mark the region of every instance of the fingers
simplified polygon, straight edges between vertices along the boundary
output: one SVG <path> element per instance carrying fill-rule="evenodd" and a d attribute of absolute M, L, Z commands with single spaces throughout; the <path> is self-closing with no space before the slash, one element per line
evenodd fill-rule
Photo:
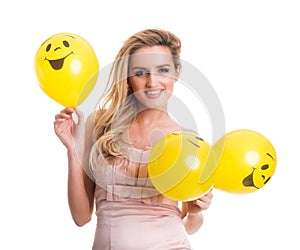
<path fill-rule="evenodd" d="M 68 107 L 66 108 L 60 111 L 62 112 L 59 113 L 64 113 L 70 115 L 72 115 L 75 111 L 75 109 L 74 108 L 70 108 Z"/>
<path fill-rule="evenodd" d="M 70 108 L 66 108 L 62 110 L 61 111 L 60 113 L 55 115 L 55 119 L 56 121 L 59 120 L 65 120 L 71 118 L 72 118 L 72 114 L 75 112 L 74 109 Z"/>
<path fill-rule="evenodd" d="M 206 193 L 203 197 L 209 197 L 211 200 L 213 198 L 213 194 L 212 189 L 210 191 Z"/>
<path fill-rule="evenodd" d="M 76 107 L 74 109 L 78 118 L 78 125 L 80 125 L 80 124 L 84 123 L 84 117 L 83 112 Z"/>
<path fill-rule="evenodd" d="M 198 206 L 203 210 L 207 209 L 210 206 L 213 196 L 211 189 L 209 192 L 202 196 L 198 199 L 193 201 L 194 204 Z"/>
<path fill-rule="evenodd" d="M 203 196 L 198 199 L 204 202 L 211 203 L 212 197 L 213 199 L 213 194 L 211 190 Z"/>
<path fill-rule="evenodd" d="M 199 200 L 195 200 L 194 203 L 196 205 L 202 210 L 205 210 L 209 208 L 211 202 L 209 201 L 207 202 L 203 200 L 197 199 Z"/>

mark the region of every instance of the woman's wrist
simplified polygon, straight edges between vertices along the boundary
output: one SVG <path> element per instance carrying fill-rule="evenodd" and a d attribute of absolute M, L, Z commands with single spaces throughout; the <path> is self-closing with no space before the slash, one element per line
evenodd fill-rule
<path fill-rule="evenodd" d="M 73 145 L 69 145 L 71 146 L 66 147 L 67 151 L 67 155 L 69 159 L 78 158 L 78 153 L 75 146 Z"/>
<path fill-rule="evenodd" d="M 201 211 L 197 212 L 187 213 L 185 218 L 183 220 L 185 227 L 186 230 L 188 234 L 192 234 L 196 232 L 202 226 L 204 218 Z"/>
<path fill-rule="evenodd" d="M 76 148 L 74 140 L 71 140 L 70 142 L 65 145 L 65 146 L 67 150 L 68 154 L 71 153 L 75 152 L 76 150 Z"/>
<path fill-rule="evenodd" d="M 197 211 L 199 212 L 187 212 L 187 215 L 185 215 L 189 218 L 193 219 L 197 217 L 202 216 L 202 211 Z"/>

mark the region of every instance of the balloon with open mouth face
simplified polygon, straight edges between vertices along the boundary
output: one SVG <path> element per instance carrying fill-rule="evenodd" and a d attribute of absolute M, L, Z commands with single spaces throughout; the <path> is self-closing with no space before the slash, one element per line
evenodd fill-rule
<path fill-rule="evenodd" d="M 84 38 L 72 33 L 58 33 L 47 39 L 37 50 L 35 58 L 35 69 L 41 89 L 52 99 L 66 107 L 74 107 L 81 104 L 91 92 L 97 80 L 99 68 L 97 57 L 92 47 Z"/>

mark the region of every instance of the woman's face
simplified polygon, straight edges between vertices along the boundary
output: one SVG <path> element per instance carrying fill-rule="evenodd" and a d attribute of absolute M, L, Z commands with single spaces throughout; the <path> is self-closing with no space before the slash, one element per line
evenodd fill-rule
<path fill-rule="evenodd" d="M 178 77 L 180 69 L 175 69 L 173 58 L 169 48 L 165 46 L 155 46 L 151 47 L 147 47 L 139 49 L 133 54 L 130 56 L 129 65 L 129 74 L 128 83 L 131 87 L 135 96 L 141 104 L 147 108 L 154 108 L 165 109 L 167 105 L 167 101 L 173 91 L 173 87 Z"/>

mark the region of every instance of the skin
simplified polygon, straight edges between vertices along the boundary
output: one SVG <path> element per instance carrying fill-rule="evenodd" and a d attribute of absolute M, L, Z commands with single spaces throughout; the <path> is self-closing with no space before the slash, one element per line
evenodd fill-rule
<path fill-rule="evenodd" d="M 168 115 L 166 111 L 168 97 L 172 94 L 174 86 L 180 72 L 180 68 L 176 69 L 168 47 L 155 46 L 153 47 L 147 47 L 137 50 L 130 59 L 129 68 L 129 75 L 128 83 L 132 89 L 136 97 L 144 108 L 142 111 L 137 114 L 137 118 L 130 125 L 128 131 L 128 136 L 131 143 L 134 147 L 144 149 L 153 145 L 159 138 L 159 136 L 150 136 L 155 135 L 154 131 L 161 131 L 160 136 L 168 133 L 178 131 L 179 127 Z M 85 162 L 92 144 L 92 139 L 83 135 L 84 120 L 82 114 L 78 109 L 66 108 L 55 116 L 54 127 L 55 133 L 67 149 L 69 174 L 68 172 L 68 197 L 71 214 L 75 222 L 78 226 L 82 226 L 89 222 L 92 216 L 94 204 L 94 189 L 95 185 L 85 172 L 82 166 Z M 211 190 L 208 193 L 196 200 L 182 203 L 182 217 L 187 233 L 191 234 L 197 231 L 201 226 L 203 222 L 203 217 L 201 212 L 209 208 L 213 195 Z M 84 151 L 81 159 L 76 152 L 76 148 L 75 141 L 84 141 Z M 92 135 L 93 124 L 87 119 L 85 135 Z M 72 117 L 75 112 L 79 118 L 76 124 Z"/>
<path fill-rule="evenodd" d="M 94 190 L 95 184 L 86 173 L 82 165 L 86 163 L 79 159 L 75 141 L 79 141 L 83 138 L 84 120 L 82 112 L 75 108 L 65 108 L 60 113 L 55 116 L 54 127 L 55 132 L 58 137 L 66 148 L 67 149 L 68 165 L 68 198 L 69 206 L 73 220 L 79 226 L 83 226 L 91 220 L 94 206 Z M 91 148 L 92 144 L 92 138 L 85 136 L 86 149 L 84 153 L 86 159 L 87 158 L 88 152 Z M 87 119 L 86 130 L 86 134 L 92 134 L 92 121 Z M 73 119 L 73 115 L 75 112 L 78 117 L 78 123 L 76 124 Z"/>

